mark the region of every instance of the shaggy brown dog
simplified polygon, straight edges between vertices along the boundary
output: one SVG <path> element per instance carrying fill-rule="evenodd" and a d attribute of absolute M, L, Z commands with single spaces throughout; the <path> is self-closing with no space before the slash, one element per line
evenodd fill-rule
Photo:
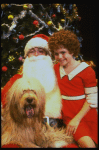
<path fill-rule="evenodd" d="M 72 142 L 72 138 L 67 136 L 66 135 L 64 130 L 55 129 L 49 126 L 44 124 L 43 121 L 45 106 L 45 98 L 46 98 L 44 89 L 38 80 L 33 78 L 29 81 L 26 81 L 26 79 L 22 78 L 16 81 L 8 92 L 7 97 L 6 96 L 7 103 L 3 111 L 2 131 L 2 135 L 1 139 L 2 143 L 2 147 L 4 145 L 13 143 L 25 148 L 30 147 L 40 147 L 44 148 L 51 147 L 60 147 L 68 144 Z"/>

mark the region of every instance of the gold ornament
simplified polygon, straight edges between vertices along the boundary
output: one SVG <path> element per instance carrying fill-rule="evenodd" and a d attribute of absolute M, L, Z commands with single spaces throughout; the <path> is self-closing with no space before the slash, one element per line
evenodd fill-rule
<path fill-rule="evenodd" d="M 57 8 L 57 7 L 61 5 L 59 4 L 53 4 L 53 6 Z"/>
<path fill-rule="evenodd" d="M 61 19 L 61 22 L 64 23 L 65 21 L 65 19 Z"/>
<path fill-rule="evenodd" d="M 14 56 L 9 56 L 8 60 L 11 61 L 13 61 L 15 59 Z"/>
<path fill-rule="evenodd" d="M 8 18 L 9 20 L 13 20 L 14 16 L 13 15 L 9 15 Z"/>
<path fill-rule="evenodd" d="M 47 23 L 49 26 L 52 25 L 52 21 L 48 21 Z"/>
<path fill-rule="evenodd" d="M 23 6 L 23 10 L 24 8 L 26 10 L 28 7 L 27 3 L 26 5 L 25 3 Z"/>
<path fill-rule="evenodd" d="M 5 4 L 1 4 L 1 7 L 2 9 L 5 8 Z"/>

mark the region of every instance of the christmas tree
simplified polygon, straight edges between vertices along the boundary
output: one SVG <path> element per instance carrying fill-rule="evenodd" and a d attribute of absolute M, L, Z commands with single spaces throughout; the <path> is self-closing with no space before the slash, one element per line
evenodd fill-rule
<path fill-rule="evenodd" d="M 1 4 L 1 29 L 2 33 L 1 38 L 1 57 L 2 55 L 1 64 L 2 69 L 1 80 L 1 86 L 3 87 L 12 76 L 19 72 L 21 72 L 24 56 L 24 48 L 27 41 L 31 39 L 34 35 L 39 34 L 44 34 L 50 37 L 53 33 L 62 29 L 69 30 L 73 31 L 77 36 L 81 44 L 82 40 L 82 37 L 80 36 L 79 27 L 79 22 L 81 18 L 78 14 L 77 8 L 76 4 L 28 4 L 30 3 L 24 4 L 16 4 L 12 3 L 10 4 Z M 80 54 L 78 57 L 79 60 L 79 57 L 83 57 Z"/>

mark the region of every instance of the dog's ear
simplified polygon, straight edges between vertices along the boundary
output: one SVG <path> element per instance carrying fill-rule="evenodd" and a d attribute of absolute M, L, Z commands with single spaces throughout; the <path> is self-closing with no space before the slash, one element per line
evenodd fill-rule
<path fill-rule="evenodd" d="M 16 122 L 20 124 L 21 122 L 22 124 L 22 120 L 23 120 L 21 116 L 20 111 L 18 109 L 18 105 L 16 101 L 15 100 L 15 96 L 13 94 L 12 99 L 10 105 L 10 114 L 12 119 Z"/>

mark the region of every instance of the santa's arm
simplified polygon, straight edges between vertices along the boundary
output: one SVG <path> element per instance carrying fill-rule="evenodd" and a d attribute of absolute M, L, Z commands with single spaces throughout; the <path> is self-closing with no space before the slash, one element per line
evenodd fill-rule
<path fill-rule="evenodd" d="M 3 109 L 6 103 L 5 99 L 6 97 L 6 95 L 8 91 L 16 80 L 22 77 L 22 75 L 18 74 L 15 75 L 11 78 L 10 79 L 2 89 L 1 92 L 1 99 Z"/>

